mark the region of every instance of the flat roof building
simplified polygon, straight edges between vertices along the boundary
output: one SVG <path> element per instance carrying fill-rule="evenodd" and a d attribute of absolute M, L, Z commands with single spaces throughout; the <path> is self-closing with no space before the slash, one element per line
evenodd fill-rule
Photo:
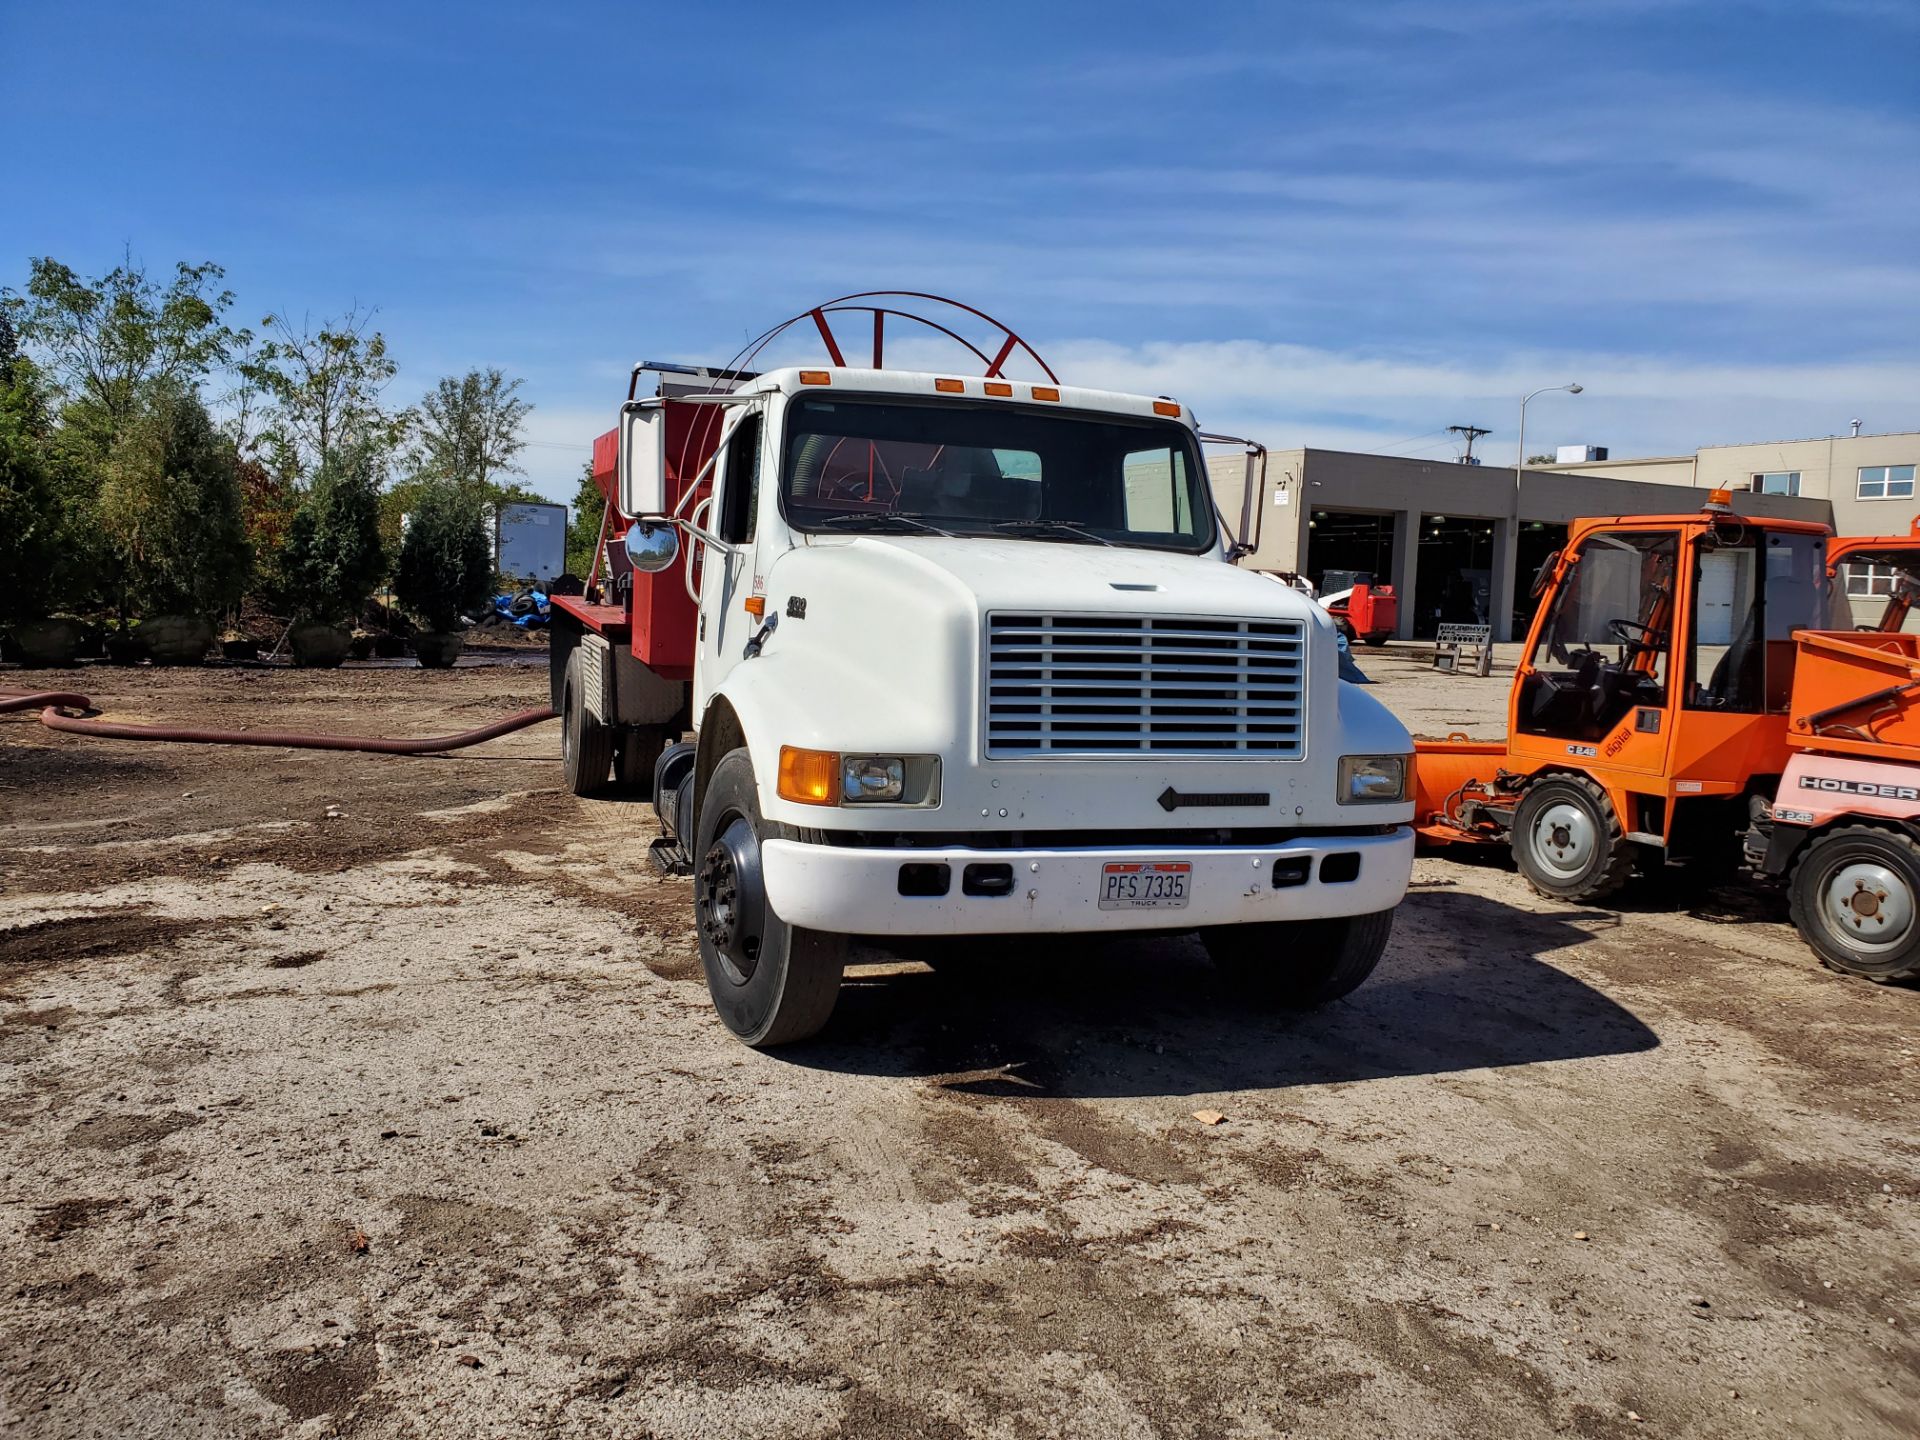
<path fill-rule="evenodd" d="M 1701 508 L 1706 490 L 1728 489 L 1739 512 L 1816 521 L 1844 535 L 1906 535 L 1920 513 L 1915 467 L 1920 467 L 1920 432 L 1707 447 L 1690 456 L 1612 459 L 1525 467 L 1500 467 L 1307 448 L 1270 452 L 1265 483 L 1254 510 L 1258 547 L 1246 563 L 1258 569 L 1303 574 L 1325 593 L 1366 574 L 1397 589 L 1400 638 L 1428 638 L 1442 622 L 1491 623 L 1497 639 L 1523 638 L 1532 610 L 1525 591 L 1542 561 L 1565 542 L 1568 523 L 1575 518 L 1689 512 Z M 1244 466 L 1238 456 L 1215 456 L 1209 469 L 1221 510 L 1236 525 L 1241 512 Z M 1885 599 L 1871 575 L 1846 578 L 1861 624 L 1873 619 Z"/>

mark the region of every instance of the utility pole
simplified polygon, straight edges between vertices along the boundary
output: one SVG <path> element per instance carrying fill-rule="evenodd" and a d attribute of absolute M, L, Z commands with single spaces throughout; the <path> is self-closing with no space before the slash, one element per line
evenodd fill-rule
<path fill-rule="evenodd" d="M 1469 425 L 1451 425 L 1447 427 L 1448 432 L 1459 433 L 1464 437 L 1466 449 L 1460 463 L 1472 465 L 1476 463 L 1473 458 L 1473 445 L 1476 438 L 1490 434 L 1490 429 Z"/>

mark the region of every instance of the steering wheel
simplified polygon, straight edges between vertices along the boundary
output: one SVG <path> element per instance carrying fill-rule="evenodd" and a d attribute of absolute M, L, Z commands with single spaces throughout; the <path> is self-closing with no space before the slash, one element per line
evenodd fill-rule
<path fill-rule="evenodd" d="M 1668 632 L 1622 618 L 1612 618 L 1607 621 L 1607 628 L 1623 646 L 1636 650 L 1658 650 L 1667 643 Z M 1638 638 L 1628 631 L 1639 631 Z"/>

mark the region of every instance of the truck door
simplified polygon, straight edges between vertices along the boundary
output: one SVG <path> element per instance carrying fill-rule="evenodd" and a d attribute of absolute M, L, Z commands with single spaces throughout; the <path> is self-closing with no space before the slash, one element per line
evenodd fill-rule
<path fill-rule="evenodd" d="M 699 613 L 693 699 L 695 715 L 702 713 L 713 692 L 742 657 L 747 644 L 763 622 L 745 608 L 747 600 L 757 593 L 756 523 L 764 444 L 764 408 L 756 405 L 740 416 L 714 465 L 715 487 L 704 516 L 695 511 L 695 521 L 728 545 L 728 554 L 706 544 L 698 546 L 698 589 Z"/>

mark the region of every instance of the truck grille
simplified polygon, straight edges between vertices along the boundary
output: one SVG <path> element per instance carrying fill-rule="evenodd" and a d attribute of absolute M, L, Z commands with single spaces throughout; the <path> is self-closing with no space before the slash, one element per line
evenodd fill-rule
<path fill-rule="evenodd" d="M 1253 753 L 1272 758 L 1298 758 L 1304 751 L 1303 683 L 1305 628 L 1303 622 L 1104 615 L 991 614 L 988 623 L 985 754 L 995 758 L 1047 753 L 1180 754 Z"/>

